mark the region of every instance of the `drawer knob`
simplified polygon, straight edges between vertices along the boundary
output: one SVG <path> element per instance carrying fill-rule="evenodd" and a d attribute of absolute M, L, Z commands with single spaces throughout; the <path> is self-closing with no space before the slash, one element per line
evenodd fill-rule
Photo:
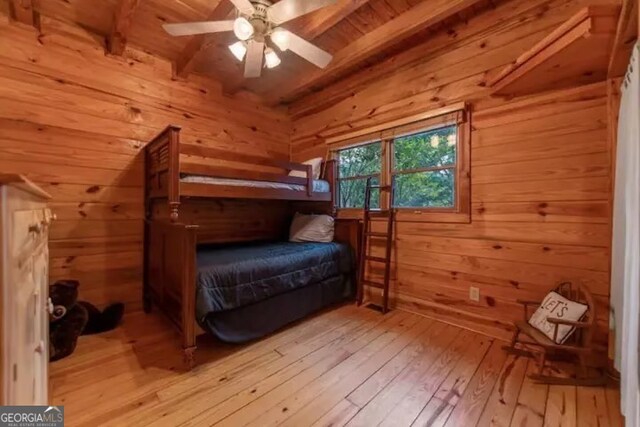
<path fill-rule="evenodd" d="M 40 233 L 42 230 L 42 225 L 40 224 L 33 224 L 28 227 L 29 232 Z"/>

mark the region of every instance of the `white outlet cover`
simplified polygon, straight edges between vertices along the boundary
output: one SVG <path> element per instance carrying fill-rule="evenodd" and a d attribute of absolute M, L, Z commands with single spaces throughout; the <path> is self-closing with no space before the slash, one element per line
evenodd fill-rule
<path fill-rule="evenodd" d="M 472 301 L 479 302 L 480 300 L 480 292 L 479 288 L 475 287 L 470 287 L 469 290 L 469 297 Z"/>

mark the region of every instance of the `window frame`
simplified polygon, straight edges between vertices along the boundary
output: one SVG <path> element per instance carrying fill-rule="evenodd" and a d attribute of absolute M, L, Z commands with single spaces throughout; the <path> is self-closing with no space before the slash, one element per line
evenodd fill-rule
<path fill-rule="evenodd" d="M 432 170 L 451 169 L 455 170 L 454 181 L 454 207 L 391 207 L 391 201 L 387 192 L 380 195 L 380 208 L 385 210 L 392 208 L 396 221 L 417 222 L 470 223 L 471 219 L 470 151 L 471 144 L 471 124 L 470 115 L 466 107 L 454 111 L 409 123 L 387 128 L 345 140 L 338 141 L 329 147 L 332 158 L 339 160 L 339 151 L 381 141 L 381 156 L 380 185 L 390 185 L 394 176 L 399 174 L 395 167 L 395 158 L 393 148 L 394 139 L 402 137 L 455 125 L 457 138 L 456 151 L 456 160 L 453 166 L 417 169 L 411 172 Z M 362 218 L 363 208 L 340 208 L 339 203 L 339 198 L 335 197 L 336 209 L 339 218 Z M 337 183 L 336 188 L 339 188 L 339 176 Z"/>
<path fill-rule="evenodd" d="M 336 192 L 336 209 L 341 210 L 361 210 L 364 208 L 340 208 L 339 205 L 341 199 L 340 190 L 340 185 L 341 181 L 357 180 L 371 178 L 378 178 L 379 182 L 381 182 L 383 173 L 382 164 L 382 160 L 381 160 L 380 171 L 374 174 L 359 175 L 341 178 L 340 173 L 339 158 L 340 152 L 343 151 L 374 144 L 380 144 L 381 150 L 381 159 L 384 155 L 384 142 L 379 139 L 371 140 L 335 150 L 335 154 L 333 156 L 337 161 L 337 169 L 335 190 Z"/>
<path fill-rule="evenodd" d="M 432 206 L 428 207 L 414 206 L 391 206 L 399 212 L 403 210 L 409 210 L 413 211 L 418 210 L 439 211 L 441 212 L 455 210 L 459 201 L 457 197 L 458 177 L 457 171 L 459 163 L 458 160 L 458 147 L 459 143 L 458 138 L 459 131 L 458 126 L 454 124 L 449 125 L 437 126 L 425 129 L 409 132 L 405 134 L 395 136 L 388 141 L 390 154 L 390 168 L 389 172 L 390 176 L 389 182 L 392 184 L 398 175 L 408 175 L 422 173 L 435 172 L 445 170 L 452 170 L 454 175 L 454 193 L 453 206 Z M 427 133 L 438 130 L 455 127 L 455 133 L 456 139 L 455 150 L 456 162 L 442 166 L 434 166 L 400 170 L 396 166 L 395 144 L 397 139 L 408 137 L 423 133 Z"/>

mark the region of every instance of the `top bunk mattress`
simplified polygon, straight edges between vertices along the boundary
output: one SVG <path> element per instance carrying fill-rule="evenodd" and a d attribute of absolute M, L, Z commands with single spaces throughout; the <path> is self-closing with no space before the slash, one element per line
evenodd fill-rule
<path fill-rule="evenodd" d="M 340 243 L 308 243 L 279 242 L 247 245 L 235 245 L 230 247 L 210 246 L 199 246 L 197 255 L 196 300 L 196 315 L 200 322 L 210 313 L 226 311 L 262 301 L 270 297 L 341 275 L 349 274 L 351 270 L 351 253 L 348 246 Z"/>
<path fill-rule="evenodd" d="M 186 175 L 181 178 L 180 182 L 191 183 L 195 183 L 215 185 L 236 186 L 243 187 L 266 188 L 281 189 L 297 191 L 306 191 L 307 187 L 303 185 L 286 183 L 282 183 L 265 181 L 219 178 L 197 175 Z M 312 192 L 327 193 L 330 191 L 330 186 L 328 181 L 322 180 L 314 180 Z"/>

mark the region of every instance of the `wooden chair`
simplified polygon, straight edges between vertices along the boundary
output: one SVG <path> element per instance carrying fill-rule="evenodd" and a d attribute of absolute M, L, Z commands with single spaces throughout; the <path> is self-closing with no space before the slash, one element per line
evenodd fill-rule
<path fill-rule="evenodd" d="M 517 300 L 518 303 L 523 305 L 524 317 L 522 321 L 515 322 L 515 331 L 510 346 L 502 347 L 509 353 L 520 356 L 531 357 L 538 355 L 540 364 L 539 373 L 530 375 L 530 378 L 536 381 L 549 384 L 594 386 L 606 383 L 606 378 L 604 374 L 590 375 L 587 363 L 589 356 L 593 355 L 596 348 L 592 341 L 596 320 L 594 299 L 586 286 L 569 282 L 562 282 L 551 290 L 570 300 L 587 305 L 588 309 L 581 321 L 570 321 L 562 319 L 548 317 L 547 321 L 555 326 L 554 331 L 554 341 L 528 323 L 530 316 L 534 312 L 529 310 L 530 306 L 538 307 L 543 301 L 527 301 Z M 558 377 L 544 374 L 545 365 L 550 356 L 570 356 L 578 366 L 576 377 Z M 555 342 L 559 325 L 566 325 L 576 328 L 565 342 L 559 345 Z M 526 348 L 516 348 L 517 343 Z M 527 339 L 520 339 L 520 335 L 525 335 Z M 533 347 L 533 352 L 528 350 Z"/>

